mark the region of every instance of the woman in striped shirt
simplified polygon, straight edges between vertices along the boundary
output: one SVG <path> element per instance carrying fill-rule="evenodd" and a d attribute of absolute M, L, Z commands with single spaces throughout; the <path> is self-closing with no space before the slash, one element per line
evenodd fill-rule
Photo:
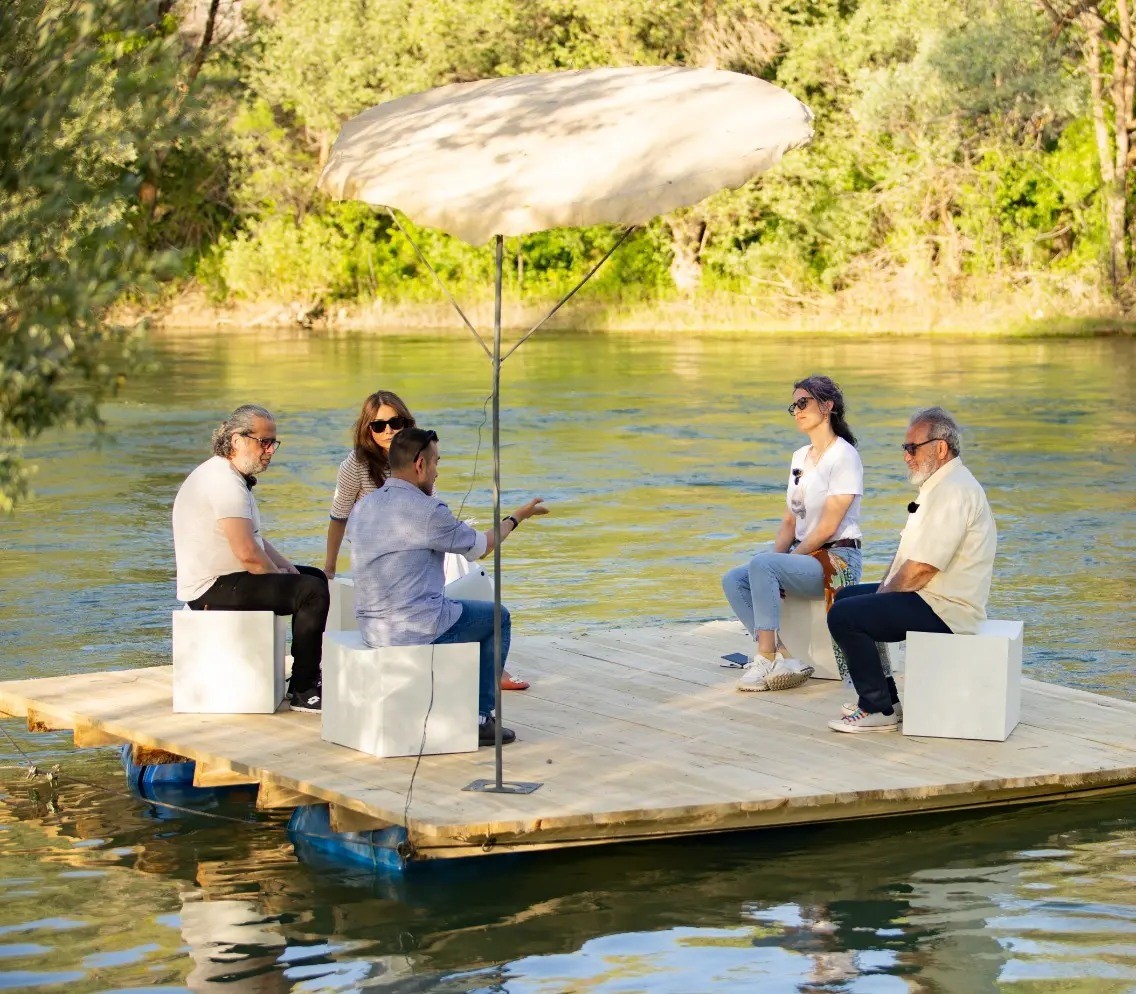
<path fill-rule="evenodd" d="M 389 475 L 389 450 L 392 439 L 400 430 L 417 425 L 415 419 L 404 402 L 394 392 L 379 390 L 367 397 L 355 425 L 353 449 L 339 466 L 327 533 L 324 572 L 330 581 L 334 577 L 349 515 L 356 503 L 366 495 L 382 487 Z M 508 690 L 526 690 L 530 684 L 502 671 L 502 688 Z"/>
<path fill-rule="evenodd" d="M 395 435 L 404 428 L 415 426 L 416 421 L 404 402 L 394 392 L 379 390 L 367 397 L 354 428 L 354 446 L 352 452 L 340 464 L 333 498 L 327 535 L 324 570 L 329 580 L 334 577 L 350 511 L 361 498 L 382 487 L 389 474 L 389 446 Z"/>

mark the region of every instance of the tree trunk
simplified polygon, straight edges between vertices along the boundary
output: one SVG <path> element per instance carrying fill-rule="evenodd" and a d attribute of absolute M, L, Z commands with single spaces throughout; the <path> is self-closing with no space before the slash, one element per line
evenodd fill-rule
<path fill-rule="evenodd" d="M 1126 209 L 1124 189 L 1126 171 L 1119 170 L 1118 148 L 1115 139 L 1124 128 L 1124 116 L 1118 116 L 1113 130 L 1109 128 L 1104 89 L 1104 70 L 1102 54 L 1102 25 L 1099 19 L 1089 15 L 1085 17 L 1086 41 L 1086 57 L 1090 86 L 1092 120 L 1102 178 L 1102 193 L 1108 240 L 1108 253 L 1107 268 L 1113 296 L 1117 297 L 1128 276 L 1127 252 L 1125 243 L 1126 229 Z M 1115 101 L 1115 85 L 1111 93 Z"/>
<path fill-rule="evenodd" d="M 669 216 L 665 219 L 672 236 L 672 260 L 668 270 L 677 289 L 685 293 L 693 292 L 700 286 L 702 273 L 701 252 L 708 234 L 707 224 L 703 219 L 692 213 L 684 212 Z"/>

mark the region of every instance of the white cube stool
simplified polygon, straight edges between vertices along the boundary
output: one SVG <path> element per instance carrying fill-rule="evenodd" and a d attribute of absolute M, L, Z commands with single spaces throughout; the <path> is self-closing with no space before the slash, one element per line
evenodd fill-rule
<path fill-rule="evenodd" d="M 330 606 L 325 631 L 353 631 L 357 629 L 357 623 L 355 615 L 355 599 L 354 582 L 352 578 L 336 576 L 329 582 Z"/>
<path fill-rule="evenodd" d="M 173 658 L 173 712 L 178 713 L 274 713 L 284 697 L 286 640 L 291 616 L 278 616 L 269 611 L 180 610 L 172 612 Z"/>
<path fill-rule="evenodd" d="M 1019 721 L 1024 627 L 1021 621 L 985 620 L 975 635 L 963 635 L 909 632 L 907 640 L 906 675 L 903 699 L 903 731 L 905 735 L 1003 741 L 1009 736 Z"/>
<path fill-rule="evenodd" d="M 371 648 L 365 646 L 360 632 L 328 632 L 324 635 L 323 668 L 322 739 L 380 757 L 473 752 L 478 748 L 478 697 L 479 647 L 477 643 Z"/>
<path fill-rule="evenodd" d="M 779 634 L 791 656 L 814 666 L 813 679 L 841 680 L 827 623 L 827 613 L 824 600 L 793 597 L 785 597 L 781 603 L 781 625 Z"/>
<path fill-rule="evenodd" d="M 337 576 L 330 581 L 330 607 L 325 631 L 355 631 L 358 627 L 355 611 L 355 595 L 353 578 Z M 447 583 L 444 589 L 445 596 L 452 599 L 493 601 L 493 583 L 485 567 L 475 563 L 466 566 L 466 570 Z M 464 558 L 447 554 L 447 560 L 454 559 L 465 563 Z"/>

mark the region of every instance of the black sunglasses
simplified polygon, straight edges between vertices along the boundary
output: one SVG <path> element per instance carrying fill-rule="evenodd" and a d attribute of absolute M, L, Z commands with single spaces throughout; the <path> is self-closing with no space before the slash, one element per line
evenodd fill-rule
<path fill-rule="evenodd" d="M 396 416 L 389 419 L 377 419 L 370 422 L 369 426 L 372 431 L 376 433 L 383 433 L 389 426 L 392 431 L 400 431 L 409 426 L 413 425 L 412 420 L 400 416 Z"/>
<path fill-rule="evenodd" d="M 903 443 L 901 447 L 908 455 L 914 457 L 918 448 L 924 445 L 939 441 L 943 441 L 943 439 L 931 438 L 919 443 Z"/>
<path fill-rule="evenodd" d="M 418 458 L 424 453 L 431 443 L 436 443 L 439 441 L 439 437 L 435 431 L 431 430 L 426 430 L 426 441 L 420 448 L 415 455 L 414 462 L 417 462 Z"/>
<path fill-rule="evenodd" d="M 798 411 L 804 411 L 810 401 L 816 399 L 810 396 L 805 396 L 794 401 L 788 406 L 787 410 L 790 415 L 794 415 Z"/>
<path fill-rule="evenodd" d="M 248 433 L 241 433 L 242 437 L 245 437 L 258 443 L 262 450 L 273 453 L 279 448 L 282 443 L 281 440 L 275 437 L 258 437 Z"/>

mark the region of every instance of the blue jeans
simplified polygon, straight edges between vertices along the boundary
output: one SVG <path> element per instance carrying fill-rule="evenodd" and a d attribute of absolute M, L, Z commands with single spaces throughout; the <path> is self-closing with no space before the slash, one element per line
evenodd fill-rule
<path fill-rule="evenodd" d="M 492 602 L 462 600 L 454 600 L 463 609 L 457 620 L 448 629 L 433 640 L 433 644 L 480 642 L 479 692 L 478 703 L 479 714 L 484 717 L 493 713 L 495 699 L 496 677 L 494 662 L 493 616 L 494 607 Z M 502 604 L 501 611 L 501 661 L 504 669 L 511 641 L 511 619 L 508 609 Z"/>
<path fill-rule="evenodd" d="M 850 676 L 858 695 L 857 705 L 866 712 L 892 714 L 894 703 L 899 700 L 894 681 L 884 673 L 877 643 L 904 641 L 909 631 L 950 633 L 950 629 L 916 592 L 900 592 L 876 593 L 879 584 L 859 584 L 838 590 L 827 620 L 831 636 L 844 652 Z"/>
<path fill-rule="evenodd" d="M 747 565 L 730 570 L 722 579 L 723 589 L 733 611 L 753 637 L 760 630 L 775 631 L 780 628 L 781 590 L 788 596 L 820 600 L 824 595 L 824 576 L 822 567 L 814 557 L 761 551 Z M 853 548 L 840 548 L 834 553 L 847 562 L 858 579 L 862 569 L 861 551 Z"/>

